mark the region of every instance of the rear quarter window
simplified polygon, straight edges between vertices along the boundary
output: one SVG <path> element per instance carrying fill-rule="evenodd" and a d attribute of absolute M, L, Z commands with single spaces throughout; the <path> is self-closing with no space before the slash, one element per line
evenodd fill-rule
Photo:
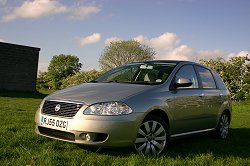
<path fill-rule="evenodd" d="M 227 88 L 224 82 L 220 76 L 218 76 L 220 75 L 215 72 L 213 70 L 212 73 L 215 79 L 217 87 L 219 88 L 217 89 L 226 90 L 227 90 Z"/>

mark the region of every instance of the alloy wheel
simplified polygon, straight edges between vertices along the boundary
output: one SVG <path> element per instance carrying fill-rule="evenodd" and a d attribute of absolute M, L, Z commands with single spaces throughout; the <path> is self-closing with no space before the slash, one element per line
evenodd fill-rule
<path fill-rule="evenodd" d="M 164 121 L 162 123 L 161 121 L 163 120 L 156 120 L 151 119 L 153 120 L 148 120 L 142 123 L 138 131 L 137 137 L 134 144 L 135 148 L 138 152 L 141 152 L 146 155 L 152 154 L 153 155 L 158 155 L 165 149 L 167 142 L 168 136 L 167 127 Z"/>
<path fill-rule="evenodd" d="M 229 129 L 229 120 L 228 115 L 224 113 L 225 114 L 222 114 L 219 124 L 219 132 L 220 138 L 225 139 L 227 137 Z"/>

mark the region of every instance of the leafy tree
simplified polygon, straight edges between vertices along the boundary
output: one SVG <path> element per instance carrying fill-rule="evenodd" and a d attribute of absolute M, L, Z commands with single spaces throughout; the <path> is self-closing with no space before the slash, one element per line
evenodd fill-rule
<path fill-rule="evenodd" d="M 206 66 L 207 66 L 215 71 L 221 76 L 230 92 L 233 100 L 240 100 L 245 99 L 249 97 L 250 89 L 250 68 L 249 63 L 250 59 L 246 56 L 244 57 L 233 57 L 228 61 L 225 60 L 221 58 L 206 60 L 203 59 L 199 61 Z"/>
<path fill-rule="evenodd" d="M 154 55 L 157 53 L 151 48 L 149 46 L 143 45 L 138 42 L 134 40 L 129 40 L 127 41 L 121 41 L 111 42 L 110 45 L 106 46 L 103 53 L 101 55 L 99 59 L 100 66 L 102 70 L 106 71 L 126 63 L 134 62 L 138 61 L 151 60 L 155 59 Z"/>
<path fill-rule="evenodd" d="M 77 56 L 60 54 L 61 55 L 55 55 L 51 60 L 48 69 L 48 77 L 51 81 L 52 87 L 54 89 L 58 89 L 61 85 L 61 80 L 69 76 L 75 75 L 78 71 L 79 72 L 83 64 L 79 63 L 79 59 Z"/>
<path fill-rule="evenodd" d="M 70 76 L 64 79 L 62 82 L 61 88 L 64 88 L 76 85 L 83 83 L 85 83 L 95 79 L 100 76 L 104 72 L 100 72 L 95 70 L 90 70 L 92 71 L 83 71 L 76 74 L 77 75 Z"/>

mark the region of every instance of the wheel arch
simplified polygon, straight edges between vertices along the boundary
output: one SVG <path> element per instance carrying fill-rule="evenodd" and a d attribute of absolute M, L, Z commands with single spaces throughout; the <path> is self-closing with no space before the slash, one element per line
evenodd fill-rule
<path fill-rule="evenodd" d="M 146 114 L 146 116 L 144 117 L 139 130 L 138 129 L 138 134 L 135 141 L 134 146 L 136 150 L 136 151 L 141 152 L 144 154 L 149 154 L 158 155 L 164 151 L 165 151 L 168 145 L 169 141 L 169 119 L 167 113 L 160 109 L 154 109 Z"/>
<path fill-rule="evenodd" d="M 229 122 L 231 122 L 231 112 L 227 109 L 224 110 L 224 111 L 223 110 L 221 115 L 225 112 L 228 116 L 229 118 Z"/>
<path fill-rule="evenodd" d="M 220 119 L 223 113 L 226 113 L 227 114 L 229 118 L 229 122 L 231 123 L 231 111 L 228 109 L 227 108 L 223 109 L 219 114 L 218 112 L 217 118 L 217 122 L 215 128 L 217 128 L 219 124 Z"/>
<path fill-rule="evenodd" d="M 143 121 L 144 120 L 148 117 L 151 116 L 157 116 L 161 118 L 162 118 L 162 121 L 163 119 L 169 128 L 171 127 L 171 126 L 169 117 L 166 112 L 160 109 L 155 109 L 151 111 L 144 117 Z"/>

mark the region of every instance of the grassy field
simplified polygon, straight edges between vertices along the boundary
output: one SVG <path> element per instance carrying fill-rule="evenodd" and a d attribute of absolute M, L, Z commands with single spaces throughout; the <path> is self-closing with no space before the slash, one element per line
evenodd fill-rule
<path fill-rule="evenodd" d="M 35 125 L 34 120 L 35 112 L 39 105 L 42 99 L 45 95 L 41 94 L 0 92 L 0 165 L 56 165 L 132 165 L 181 165 L 250 165 L 250 102 L 238 103 L 233 103 L 233 116 L 231 126 L 230 134 L 227 140 L 223 140 L 215 139 L 208 135 L 204 135 L 172 141 L 167 152 L 162 155 L 157 157 L 149 156 L 145 156 L 135 153 L 132 148 L 107 149 L 92 147 L 80 146 L 70 143 L 63 142 L 50 139 L 37 135 L 34 131 Z"/>

